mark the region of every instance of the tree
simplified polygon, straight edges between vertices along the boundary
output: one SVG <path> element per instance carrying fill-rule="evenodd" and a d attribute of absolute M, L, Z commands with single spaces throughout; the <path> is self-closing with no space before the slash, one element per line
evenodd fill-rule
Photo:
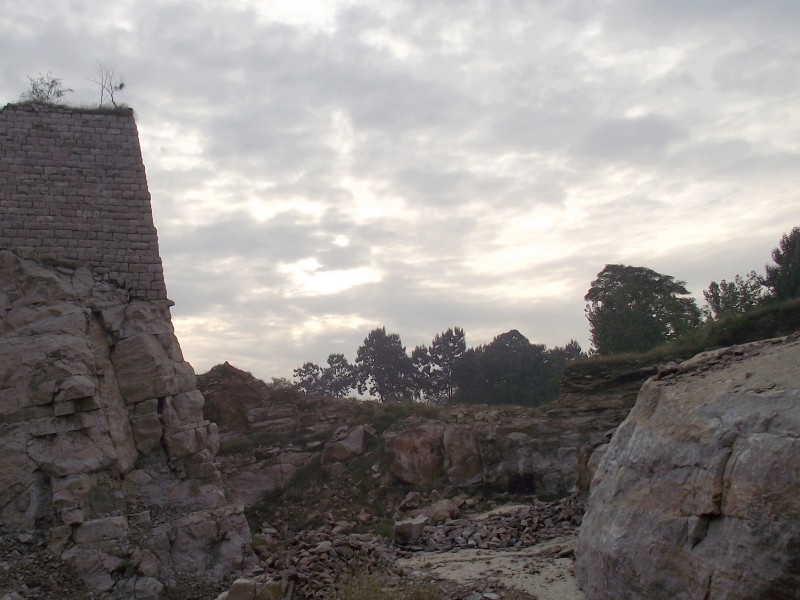
<path fill-rule="evenodd" d="M 740 315 L 756 307 L 762 301 L 764 284 L 763 279 L 758 276 L 754 270 L 747 274 L 747 280 L 737 274 L 731 283 L 723 279 L 719 283 L 712 281 L 707 289 L 702 292 L 707 304 L 703 311 L 707 319 L 715 320 L 725 315 Z"/>
<path fill-rule="evenodd" d="M 466 351 L 465 334 L 463 328 L 455 327 L 435 336 L 430 347 L 417 346 L 412 353 L 412 361 L 419 374 L 419 387 L 434 403 L 445 404 L 452 402 L 456 389 L 456 383 L 454 377 L 454 365 Z"/>
<path fill-rule="evenodd" d="M 530 406 L 538 406 L 553 398 L 555 389 L 551 383 L 558 365 L 551 364 L 546 346 L 539 344 L 531 344 L 528 339 L 517 330 L 512 330 L 495 337 L 491 343 L 466 351 L 455 364 L 454 379 L 457 386 L 456 400 L 463 403 L 519 404 Z"/>
<path fill-rule="evenodd" d="M 317 364 L 310 362 L 305 362 L 302 366 L 293 370 L 293 378 L 298 381 L 295 385 L 296 389 L 310 395 L 316 395 L 321 394 L 321 382 L 323 369 Z"/>
<path fill-rule="evenodd" d="M 424 345 L 418 345 L 413 350 L 411 356 L 412 365 L 415 370 L 415 391 L 427 400 L 436 404 L 437 400 L 434 396 L 434 389 L 431 377 L 432 365 L 428 347 Z"/>
<path fill-rule="evenodd" d="M 587 302 L 586 313 L 590 326 L 593 346 L 599 354 L 611 354 L 623 352 L 644 352 L 663 342 L 668 341 L 697 326 L 700 321 L 700 312 L 693 298 L 689 297 L 684 282 L 643 267 L 635 267 L 617 264 L 609 264 L 599 273 L 585 296 Z"/>
<path fill-rule="evenodd" d="M 766 265 L 765 285 L 769 288 L 771 296 L 777 299 L 787 299 L 800 297 L 800 227 L 794 227 L 789 234 L 784 234 L 779 243 L 779 247 L 772 250 L 772 258 L 775 263 L 774 266 Z"/>
<path fill-rule="evenodd" d="M 100 97 L 98 107 L 103 107 L 107 97 L 113 106 L 117 107 L 115 100 L 115 94 L 120 93 L 125 89 L 125 84 L 120 76 L 116 74 L 114 66 L 104 61 L 97 61 L 96 70 L 95 74 L 87 79 L 99 86 Z"/>
<path fill-rule="evenodd" d="M 21 96 L 22 101 L 47 104 L 54 104 L 60 102 L 64 95 L 75 90 L 64 87 L 63 83 L 61 79 L 54 76 L 51 71 L 44 75 L 40 73 L 38 78 L 28 77 L 31 86 Z"/>
<path fill-rule="evenodd" d="M 345 397 L 348 391 L 355 387 L 355 375 L 353 367 L 342 354 L 330 354 L 327 360 L 328 367 L 324 368 L 312 362 L 306 362 L 301 367 L 294 369 L 293 375 L 297 382 L 294 386 L 296 389 L 309 395 L 320 396 Z"/>
<path fill-rule="evenodd" d="M 355 387 L 355 374 L 353 366 L 348 361 L 343 354 L 330 354 L 327 359 L 328 367 L 323 370 L 321 375 L 320 382 L 321 387 L 325 394 L 334 397 L 343 397 L 347 396 L 349 391 Z"/>
<path fill-rule="evenodd" d="M 379 397 L 383 402 L 392 403 L 412 402 L 415 390 L 415 370 L 398 334 L 387 334 L 385 327 L 373 330 L 358 349 L 355 362 L 357 387 L 360 393 L 368 392 Z"/>

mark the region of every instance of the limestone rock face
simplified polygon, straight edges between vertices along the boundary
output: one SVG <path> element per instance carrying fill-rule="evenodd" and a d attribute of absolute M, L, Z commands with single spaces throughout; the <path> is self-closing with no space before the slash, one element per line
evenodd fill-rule
<path fill-rule="evenodd" d="M 411 419 L 406 422 L 402 428 L 385 432 L 384 439 L 387 463 L 392 474 L 399 479 L 412 485 L 431 484 L 438 480 L 442 474 L 442 445 L 444 425 L 436 421 L 426 421 Z"/>
<path fill-rule="evenodd" d="M 632 411 L 600 454 L 577 547 L 576 575 L 589 600 L 631 598 L 692 599 L 797 598 L 800 585 L 800 344 L 796 335 L 704 353 L 646 382 Z"/>
<path fill-rule="evenodd" d="M 359 425 L 350 430 L 345 426 L 339 434 L 335 434 L 325 447 L 322 453 L 321 459 L 323 464 L 337 462 L 342 462 L 363 453 L 365 445 L 364 442 L 365 430 L 363 425 Z"/>
<path fill-rule="evenodd" d="M 241 509 L 227 504 L 213 460 L 219 443 L 216 425 L 203 418 L 203 403 L 191 366 L 183 360 L 164 301 L 131 300 L 127 291 L 96 278 L 88 269 L 49 268 L 2 250 L 0 254 L 0 525 L 36 533 L 53 551 L 72 564 L 93 589 L 115 597 L 159 597 L 166 582 L 181 574 L 221 576 L 245 564 L 251 555 L 249 530 Z"/>
<path fill-rule="evenodd" d="M 411 417 L 386 430 L 384 434 L 387 468 L 395 478 L 412 485 L 429 485 L 442 482 L 457 486 L 481 484 L 500 490 L 537 494 L 540 498 L 558 498 L 566 496 L 574 489 L 579 471 L 581 450 L 598 443 L 624 419 L 630 407 L 613 401 L 610 405 L 603 396 L 589 402 L 534 409 L 507 407 L 503 409 L 473 410 L 468 414 L 454 407 L 441 413 L 440 420 Z"/>

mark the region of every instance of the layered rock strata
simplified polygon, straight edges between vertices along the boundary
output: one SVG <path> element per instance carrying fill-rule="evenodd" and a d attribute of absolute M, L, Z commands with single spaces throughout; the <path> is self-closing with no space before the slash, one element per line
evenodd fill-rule
<path fill-rule="evenodd" d="M 703 353 L 684 363 L 664 368 L 641 389 L 635 407 L 608 444 L 595 452 L 596 470 L 577 549 L 576 575 L 589 600 L 635 598 L 666 599 L 679 598 L 694 599 L 799 598 L 800 580 L 800 344 L 796 335 Z"/>
<path fill-rule="evenodd" d="M 371 477 L 384 483 L 427 487 L 484 485 L 493 490 L 533 494 L 549 499 L 563 497 L 572 492 L 590 450 L 604 441 L 627 415 L 635 399 L 635 393 L 600 393 L 570 392 L 568 397 L 541 408 L 514 406 L 397 407 L 348 399 L 310 398 L 292 391 L 272 389 L 251 375 L 225 363 L 198 378 L 207 402 L 205 415 L 219 423 L 223 448 L 217 461 L 227 481 L 243 504 L 254 505 L 265 494 L 287 486 L 300 468 L 318 459 L 334 479 L 346 469 L 349 463 L 375 444 L 383 444 L 387 452 L 372 466 Z M 403 419 L 402 410 L 413 415 Z"/>
<path fill-rule="evenodd" d="M 479 484 L 501 491 L 535 494 L 540 497 L 550 499 L 564 497 L 575 489 L 581 449 L 599 444 L 627 415 L 627 406 L 606 406 L 599 397 L 596 403 L 583 409 L 579 406 L 544 409 L 493 409 L 473 411 L 467 415 L 467 409 L 453 409 L 442 419 L 410 418 L 386 431 L 383 436 L 386 450 L 386 466 L 396 479 L 406 484 L 426 486 L 443 483 L 460 487 Z"/>
<path fill-rule="evenodd" d="M 25 531 L 74 568 L 94 591 L 111 597 L 161 598 L 166 587 L 179 586 L 182 578 L 192 576 L 219 578 L 246 565 L 251 558 L 250 533 L 242 511 L 226 500 L 213 460 L 219 443 L 216 426 L 202 417 L 203 398 L 190 365 L 184 361 L 173 331 L 166 302 L 133 299 L 130 292 L 104 280 L 86 268 L 49 267 L 0 250 L 0 518 L 4 531 Z"/>

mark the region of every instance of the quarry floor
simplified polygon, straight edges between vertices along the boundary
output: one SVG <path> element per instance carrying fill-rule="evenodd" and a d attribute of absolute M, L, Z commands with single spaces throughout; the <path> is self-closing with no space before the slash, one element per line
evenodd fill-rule
<path fill-rule="evenodd" d="M 585 595 L 578 587 L 574 575 L 574 552 L 577 541 L 577 532 L 573 535 L 564 535 L 535 545 L 517 549 L 499 550 L 463 549 L 446 553 L 434 552 L 419 552 L 407 558 L 399 558 L 399 565 L 419 580 L 436 581 L 443 584 L 450 582 L 477 590 L 474 598 L 513 598 L 517 600 L 585 600 Z M 486 515 L 512 509 L 514 506 L 501 506 Z"/>

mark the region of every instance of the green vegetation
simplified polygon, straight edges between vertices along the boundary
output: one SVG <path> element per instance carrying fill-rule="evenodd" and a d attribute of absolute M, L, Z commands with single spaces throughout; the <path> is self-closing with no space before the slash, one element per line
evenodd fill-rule
<path fill-rule="evenodd" d="M 28 76 L 29 82 L 29 88 L 20 96 L 23 102 L 47 104 L 58 104 L 66 94 L 75 91 L 70 88 L 65 87 L 62 79 L 54 76 L 51 72 L 34 77 Z"/>
<path fill-rule="evenodd" d="M 620 353 L 609 355 L 596 355 L 572 366 L 583 370 L 586 365 L 649 365 L 670 360 L 687 359 L 703 351 L 787 335 L 800 330 L 800 298 L 783 301 L 768 301 L 743 314 L 724 316 L 717 320 L 707 321 L 696 328 L 687 332 L 670 343 L 661 344 L 645 352 Z"/>
<path fill-rule="evenodd" d="M 355 378 L 359 394 L 368 391 L 372 395 L 376 395 L 384 402 L 392 403 L 409 402 L 415 394 L 415 369 L 398 334 L 387 334 L 385 327 L 372 330 L 358 350 L 355 365 Z"/>
<path fill-rule="evenodd" d="M 772 297 L 777 299 L 800 298 L 800 227 L 794 227 L 790 233 L 783 235 L 779 242 L 779 246 L 772 251 L 772 257 L 775 264 L 774 266 L 766 265 L 765 285 L 770 289 Z"/>
<path fill-rule="evenodd" d="M 605 355 L 626 352 L 646 352 L 661 343 L 675 339 L 700 324 L 700 310 L 686 288 L 684 282 L 643 267 L 609 264 L 597 275 L 584 299 L 588 302 L 585 315 L 589 321 L 593 346 L 598 354 Z"/>
<path fill-rule="evenodd" d="M 763 302 L 764 296 L 764 280 L 757 275 L 755 271 L 750 271 L 746 279 L 737 274 L 732 282 L 728 282 L 723 279 L 719 283 L 712 281 L 708 288 L 702 292 L 707 304 L 703 311 L 707 320 L 719 319 L 725 316 L 743 314 L 753 309 Z"/>
<path fill-rule="evenodd" d="M 55 76 L 49 71 L 45 74 L 40 73 L 36 78 L 28 75 L 29 87 L 21 94 L 19 102 L 9 104 L 9 106 L 36 104 L 62 107 L 78 113 L 99 114 L 113 114 L 128 115 L 132 111 L 126 104 L 116 102 L 115 95 L 121 93 L 126 87 L 120 76 L 116 72 L 113 66 L 106 62 L 98 61 L 95 74 L 88 79 L 99 87 L 100 98 L 98 105 L 73 105 L 64 101 L 64 96 L 75 91 L 66 86 L 61 78 Z"/>
<path fill-rule="evenodd" d="M 387 334 L 385 328 L 374 329 L 359 348 L 357 361 L 351 367 L 342 354 L 330 355 L 327 369 L 309 362 L 294 370 L 298 390 L 310 395 L 340 397 L 357 385 L 359 392 L 369 391 L 388 404 L 410 405 L 415 401 L 429 405 L 485 403 L 490 404 L 517 404 L 536 407 L 557 397 L 559 375 L 566 363 L 584 355 L 578 343 L 572 340 L 562 347 L 547 348 L 544 344 L 533 344 L 516 329 L 496 336 L 491 343 L 467 349 L 463 329 L 456 327 L 436 335 L 430 346 L 417 346 L 409 358 L 397 334 Z"/>

